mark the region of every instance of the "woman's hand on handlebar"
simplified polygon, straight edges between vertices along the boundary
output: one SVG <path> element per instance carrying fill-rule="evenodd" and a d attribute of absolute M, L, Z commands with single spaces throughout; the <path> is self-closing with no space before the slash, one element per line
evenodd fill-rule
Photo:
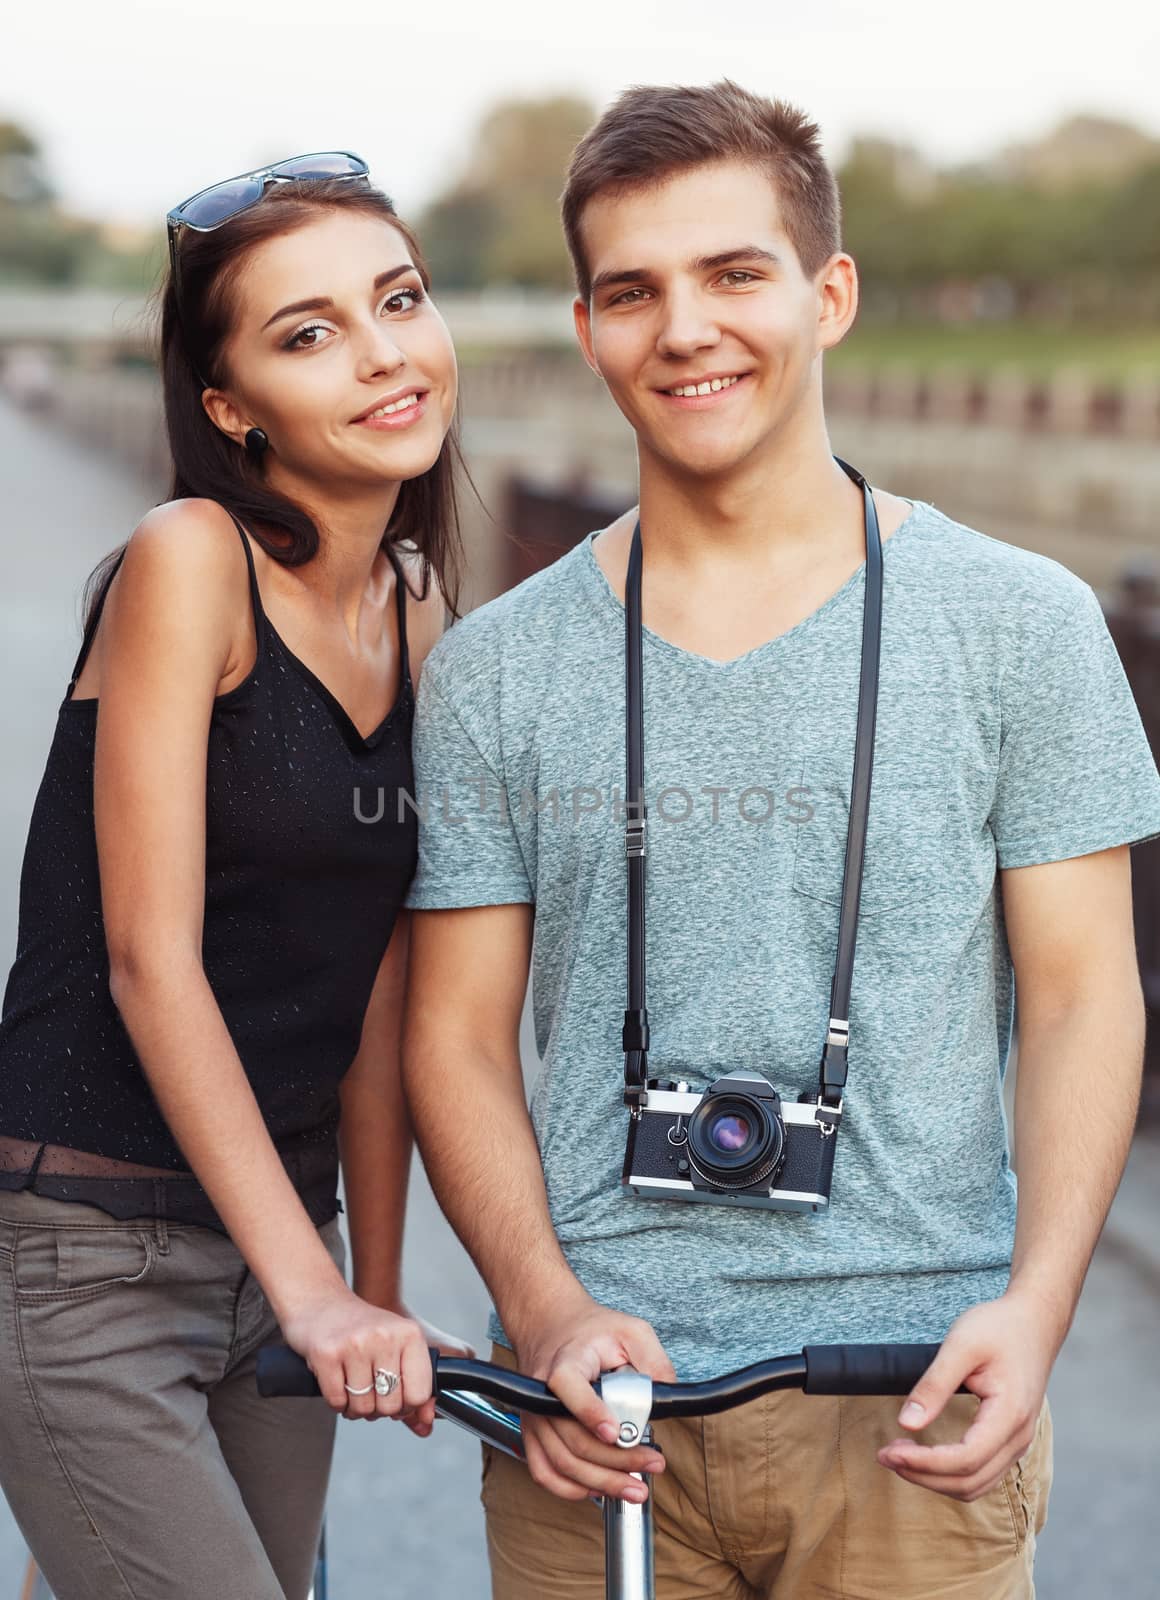
<path fill-rule="evenodd" d="M 401 1316 L 368 1303 L 345 1286 L 315 1298 L 281 1321 L 285 1341 L 308 1363 L 329 1406 L 349 1419 L 433 1415 L 431 1364 L 425 1330 L 415 1317 Z M 400 1380 L 389 1395 L 374 1392 L 374 1376 L 376 1367 L 397 1375 Z M 368 1392 L 353 1394 L 344 1385 Z"/>
<path fill-rule="evenodd" d="M 426 1347 L 437 1349 L 440 1354 L 457 1358 L 476 1358 L 477 1351 L 464 1340 L 445 1332 L 416 1313 L 412 1313 L 400 1305 L 399 1310 L 401 1315 L 411 1318 L 419 1327 Z M 419 1437 L 428 1437 L 432 1431 L 435 1419 L 435 1402 L 433 1397 L 417 1408 L 404 1409 L 399 1418 Z"/>
<path fill-rule="evenodd" d="M 592 1387 L 602 1374 L 628 1364 L 659 1382 L 675 1382 L 675 1373 L 653 1329 L 643 1320 L 604 1308 L 581 1291 L 577 1298 L 559 1305 L 551 1320 L 516 1337 L 516 1352 L 520 1369 L 544 1382 L 568 1407 L 573 1417 L 558 1420 L 523 1414 L 521 1420 L 529 1471 L 535 1481 L 562 1499 L 579 1500 L 594 1496 L 609 1496 L 639 1502 L 647 1498 L 646 1486 L 631 1473 L 664 1471 L 664 1457 L 647 1445 L 624 1449 L 617 1445 L 617 1420 Z"/>

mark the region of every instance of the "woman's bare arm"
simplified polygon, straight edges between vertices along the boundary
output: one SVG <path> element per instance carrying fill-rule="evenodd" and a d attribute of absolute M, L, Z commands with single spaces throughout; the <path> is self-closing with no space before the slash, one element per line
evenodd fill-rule
<path fill-rule="evenodd" d="M 190 500 L 155 509 L 134 532 L 102 616 L 101 688 L 96 735 L 94 806 L 111 991 L 168 1126 L 240 1251 L 261 1284 L 289 1340 L 308 1357 L 332 1406 L 347 1409 L 343 1371 L 382 1357 L 389 1340 L 386 1317 L 351 1296 L 283 1167 L 203 968 L 207 746 L 215 692 L 230 666 L 239 617 L 249 612 L 248 576 L 233 526 L 212 503 Z M 406 1337 L 412 1390 L 423 1391 L 418 1329 Z"/>

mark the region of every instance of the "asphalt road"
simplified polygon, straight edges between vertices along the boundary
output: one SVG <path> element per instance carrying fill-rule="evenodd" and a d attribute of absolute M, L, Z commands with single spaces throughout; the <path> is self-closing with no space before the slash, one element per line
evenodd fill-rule
<path fill-rule="evenodd" d="M 1049 1389 L 1055 1417 L 1055 1481 L 1037 1569 L 1040 1600 L 1158 1600 L 1160 1585 L 1153 1521 L 1160 1492 L 1160 1373 L 1156 1360 L 1160 1322 L 1160 1257 L 1150 1247 L 1160 1144 L 1138 1149 L 1113 1215 L 1133 1224 L 1108 1233 L 1094 1261 L 1071 1334 L 1059 1360 Z M 5 758 L 0 797 L 0 974 L 5 977 L 14 951 L 19 871 L 28 818 L 79 637 L 75 624 L 81 586 L 93 564 L 127 535 L 150 501 L 117 464 L 60 439 L 50 424 L 16 415 L 0 401 L 0 461 L 5 489 L 4 546 L 6 581 L 0 590 L 4 679 L 0 732 Z M 488 1593 L 475 1442 L 448 1422 L 424 1442 L 392 1426 L 343 1423 L 340 1432 L 329 1512 L 332 1600 L 484 1600 Z M 436 1321 L 483 1344 L 486 1299 L 481 1285 L 434 1203 L 421 1171 L 414 1176 L 406 1255 L 411 1303 Z M 0 1500 L 0 1600 L 17 1600 L 23 1553 L 17 1528 Z"/>

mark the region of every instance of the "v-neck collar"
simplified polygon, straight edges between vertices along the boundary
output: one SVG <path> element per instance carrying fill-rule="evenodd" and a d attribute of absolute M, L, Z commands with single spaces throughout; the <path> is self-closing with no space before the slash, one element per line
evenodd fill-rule
<path fill-rule="evenodd" d="M 811 612 L 791 627 L 736 657 L 726 660 L 708 657 L 675 644 L 642 624 L 643 638 L 652 646 L 688 664 L 722 674 L 743 670 L 764 656 L 789 648 L 802 633 L 811 630 L 864 581 L 866 563 L 864 559 L 842 585 Z M 623 630 L 625 608 L 594 553 L 594 540 L 605 529 L 596 529 L 585 535 L 578 553 L 598 605 L 616 614 L 619 627 Z M 928 508 L 925 501 L 911 499 L 911 510 L 890 536 L 883 541 L 882 548 L 884 565 L 897 541 L 925 520 L 923 514 Z"/>
<path fill-rule="evenodd" d="M 403 673 L 398 693 L 392 705 L 378 725 L 366 735 L 362 734 L 346 709 L 333 692 L 318 676 L 285 642 L 267 615 L 265 620 L 271 636 L 286 657 L 328 707 L 350 744 L 357 751 L 368 751 L 377 747 L 394 719 L 402 711 L 407 700 L 410 686 L 407 676 Z"/>

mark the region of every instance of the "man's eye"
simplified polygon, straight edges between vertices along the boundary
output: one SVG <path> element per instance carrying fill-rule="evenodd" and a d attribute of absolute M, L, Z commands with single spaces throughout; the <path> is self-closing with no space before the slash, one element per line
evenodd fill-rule
<path fill-rule="evenodd" d="M 756 275 L 744 269 L 731 269 L 723 275 L 724 280 L 736 284 L 745 283 L 754 280 Z"/>
<path fill-rule="evenodd" d="M 644 288 L 638 287 L 629 290 L 616 297 L 611 303 L 617 304 L 638 303 L 634 297 L 644 297 L 647 292 Z"/>

